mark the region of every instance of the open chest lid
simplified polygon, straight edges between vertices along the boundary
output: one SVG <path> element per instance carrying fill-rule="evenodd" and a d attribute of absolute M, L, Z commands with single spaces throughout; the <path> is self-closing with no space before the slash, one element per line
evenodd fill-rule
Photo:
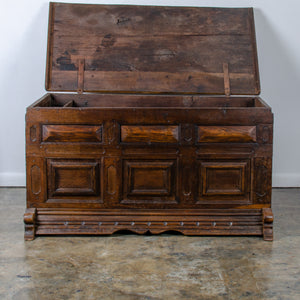
<path fill-rule="evenodd" d="M 252 8 L 218 8 L 109 5 L 50 3 L 46 82 L 46 90 L 51 91 L 103 92 L 198 94 L 259 95 L 260 89 L 253 14 Z"/>

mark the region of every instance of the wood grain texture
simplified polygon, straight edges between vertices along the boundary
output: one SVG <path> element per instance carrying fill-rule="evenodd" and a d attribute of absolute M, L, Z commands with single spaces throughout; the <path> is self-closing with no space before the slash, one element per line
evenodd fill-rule
<path fill-rule="evenodd" d="M 40 107 L 39 103 L 27 110 L 28 133 L 30 138 L 30 127 L 35 124 L 39 138 L 39 129 L 46 119 L 51 125 L 59 120 L 62 125 L 79 125 L 98 126 L 99 123 L 103 124 L 103 143 L 36 143 L 27 138 L 27 155 L 40 158 L 39 165 L 44 176 L 42 190 L 37 199 L 31 192 L 28 197 L 28 205 L 34 207 L 64 207 L 68 206 L 99 209 L 104 207 L 119 208 L 154 209 L 175 207 L 179 209 L 194 208 L 217 208 L 261 207 L 270 205 L 270 193 L 260 202 L 257 194 L 263 195 L 265 189 L 269 191 L 270 180 L 255 180 L 255 178 L 264 178 L 264 167 L 260 167 L 259 163 L 263 157 L 271 159 L 272 153 L 271 136 L 264 132 L 272 133 L 272 114 L 270 108 L 255 98 L 217 97 L 160 96 L 114 95 L 51 95 L 54 107 Z M 63 201 L 47 199 L 47 181 L 42 161 L 50 157 L 54 159 L 81 159 L 103 161 L 103 168 L 98 184 L 102 194 L 94 198 L 65 195 Z M 172 182 L 172 191 L 176 191 L 174 200 L 157 200 L 164 195 L 152 197 L 153 201 L 139 196 L 128 204 L 124 192 L 124 161 L 164 161 L 176 160 L 177 170 L 176 180 Z M 216 122 L 221 126 L 268 128 L 264 130 L 257 130 L 257 143 L 243 143 L 223 142 L 221 147 L 216 143 L 202 143 L 198 146 L 197 126 L 215 126 Z M 240 186 L 238 170 L 222 169 L 215 178 L 209 181 L 214 185 L 219 184 L 219 189 L 228 192 L 203 197 L 197 188 L 202 185 L 203 177 L 199 172 L 198 161 L 227 163 L 248 162 L 243 178 L 246 187 L 242 196 L 232 192 L 236 185 Z M 147 142 L 122 142 L 121 131 L 122 126 L 138 128 L 146 128 Z M 176 128 L 177 135 L 171 134 L 172 141 L 176 135 L 176 142 L 171 143 L 164 137 L 160 137 L 158 143 L 149 141 L 149 130 L 152 126 L 164 129 L 158 133 L 159 137 L 170 128 Z M 149 174 L 145 171 L 143 176 L 147 181 L 156 180 L 155 171 Z M 75 107 L 63 107 L 72 100 L 76 103 Z M 109 103 L 116 103 L 117 107 L 108 107 Z M 266 167 L 271 173 L 271 166 L 267 163 Z M 162 170 L 159 178 L 164 178 Z M 41 98 L 42 105 L 46 99 Z M 67 175 L 64 171 L 61 175 Z M 124 98 L 123 108 L 121 105 Z M 211 107 L 206 106 L 212 103 Z"/>
<path fill-rule="evenodd" d="M 253 188 L 254 196 L 253 194 L 254 202 L 257 203 L 270 203 L 271 201 L 272 185 L 272 158 L 267 156 L 265 157 L 259 157 L 255 158 L 253 163 L 255 175 L 254 177 Z"/>
<path fill-rule="evenodd" d="M 116 180 L 117 176 L 117 171 L 115 166 L 111 165 L 107 168 L 107 193 L 111 195 L 114 195 L 116 192 L 117 188 L 117 184 Z"/>
<path fill-rule="evenodd" d="M 203 195 L 207 196 L 226 195 L 226 194 L 233 195 L 241 195 L 245 194 L 246 171 L 245 171 L 247 164 L 246 162 L 241 162 L 237 163 L 231 162 L 218 162 L 220 163 L 212 162 L 201 163 L 202 170 L 203 186 Z"/>
<path fill-rule="evenodd" d="M 103 193 L 104 205 L 106 207 L 110 207 L 117 206 L 120 202 L 122 190 L 122 184 L 123 180 L 121 175 L 122 173 L 122 162 L 120 153 L 113 153 L 109 156 L 104 157 L 103 162 L 104 166 L 102 179 L 104 195 Z"/>
<path fill-rule="evenodd" d="M 252 142 L 256 142 L 256 126 L 198 126 L 198 142 L 203 143 L 210 142 L 214 143 L 227 142 L 245 142 L 243 143 Z"/>
<path fill-rule="evenodd" d="M 56 196 L 75 195 L 73 196 L 82 195 L 86 196 L 93 195 L 97 195 L 98 186 L 97 182 L 99 175 L 99 166 L 97 162 L 91 162 L 79 160 L 78 161 L 62 160 L 49 160 L 48 163 L 49 170 L 48 179 L 50 180 L 49 185 L 49 197 Z"/>
<path fill-rule="evenodd" d="M 36 226 L 37 212 L 36 208 L 27 208 L 24 214 L 23 221 L 24 219 L 25 230 L 24 235 L 24 239 L 27 241 L 33 240 L 35 238 L 36 230 Z"/>
<path fill-rule="evenodd" d="M 179 135 L 178 137 L 179 131 L 178 126 L 161 126 L 139 125 L 121 125 L 121 142 L 130 143 L 174 143 L 179 142 Z"/>
<path fill-rule="evenodd" d="M 255 37 L 253 33 L 253 22 L 252 9 L 244 8 L 235 9 L 227 8 L 170 7 L 142 6 L 85 5 L 75 4 L 51 3 L 49 19 L 48 56 L 46 86 L 47 90 L 134 92 L 214 94 L 225 94 L 223 64 L 229 64 L 230 89 L 232 94 L 259 94 L 259 89 Z M 84 68 L 84 78 L 80 75 Z"/>
<path fill-rule="evenodd" d="M 198 203 L 216 203 L 214 204 L 228 203 L 251 204 L 250 194 L 250 163 L 248 158 L 234 160 L 233 158 L 226 160 L 224 156 L 218 160 L 216 155 L 213 159 L 203 159 L 198 162 L 199 169 L 198 178 L 198 195 L 197 197 Z"/>
<path fill-rule="evenodd" d="M 100 203 L 102 202 L 100 190 L 100 163 L 98 160 L 78 159 L 69 159 L 65 158 L 63 159 L 47 159 L 47 175 L 48 181 L 47 185 L 48 189 L 48 198 L 46 202 L 51 203 L 76 203 L 80 202 L 87 203 Z"/>
<path fill-rule="evenodd" d="M 124 162 L 123 176 L 124 180 L 123 185 L 123 199 L 121 203 L 127 203 L 136 204 L 146 202 L 154 204 L 168 202 L 174 203 L 178 199 L 176 194 L 177 188 L 177 173 L 176 160 L 161 159 L 159 160 L 126 160 Z"/>
<path fill-rule="evenodd" d="M 98 143 L 102 141 L 102 126 L 82 125 L 42 125 L 42 142 L 61 142 L 66 143 L 74 142 L 81 143 L 94 142 L 98 142 Z"/>
<path fill-rule="evenodd" d="M 38 195 L 41 191 L 41 170 L 38 165 L 33 165 L 31 168 L 30 174 L 31 182 L 31 190 L 33 194 Z"/>
<path fill-rule="evenodd" d="M 264 240 L 269 241 L 273 241 L 273 221 L 274 219 L 273 214 L 271 208 L 265 208 L 262 210 L 263 214 L 263 234 Z"/>
<path fill-rule="evenodd" d="M 31 142 L 36 142 L 37 140 L 37 129 L 35 125 L 34 125 L 30 127 L 30 138 Z"/>
<path fill-rule="evenodd" d="M 158 99 L 162 101 L 161 105 L 149 105 L 153 98 L 149 98 L 148 105 L 143 105 L 144 98 L 135 97 L 136 95 L 115 95 L 112 97 L 105 95 L 92 95 L 88 94 L 84 96 L 85 100 L 77 95 L 82 103 L 87 105 L 78 109 L 70 108 L 66 108 L 60 109 L 60 106 L 47 107 L 47 109 L 40 109 L 38 107 L 28 110 L 27 117 L 33 122 L 45 122 L 46 119 L 50 123 L 54 124 L 64 119 L 64 124 L 75 124 L 79 119 L 81 124 L 99 125 L 99 120 L 106 121 L 118 120 L 122 125 L 122 119 L 126 120 L 126 124 L 132 124 L 141 125 L 145 124 L 154 125 L 166 125 L 175 124 L 179 121 L 177 116 L 180 116 L 180 122 L 208 126 L 208 125 L 215 126 L 231 126 L 254 126 L 260 124 L 273 124 L 273 116 L 270 108 L 264 107 L 256 107 L 248 106 L 248 101 L 239 104 L 237 99 L 233 99 L 233 103 L 228 106 L 225 104 L 231 101 L 225 98 L 211 97 L 203 100 L 203 105 L 201 99 L 195 99 L 195 105 L 189 105 L 193 102 L 187 99 L 187 105 L 184 104 L 184 98 L 179 101 L 175 97 L 173 106 L 167 107 L 173 101 L 166 96 L 160 95 Z M 109 100 L 113 102 L 116 97 L 114 96 L 118 96 L 119 101 L 123 100 L 128 103 L 130 97 L 132 102 L 138 101 L 141 98 L 141 105 L 131 106 L 109 106 Z M 212 104 L 208 104 L 211 100 Z"/>
<path fill-rule="evenodd" d="M 61 107 L 70 101 L 74 101 L 74 105 L 72 106 L 85 108 L 89 107 L 96 108 L 103 108 L 107 107 L 112 108 L 154 108 L 158 107 L 163 108 L 206 108 L 213 107 L 226 108 L 235 107 L 244 108 L 249 107 L 270 110 L 270 108 L 260 97 L 248 96 L 219 96 L 197 95 L 173 95 L 157 94 L 153 95 L 131 94 L 95 93 L 81 94 L 76 94 L 76 98 L 73 93 L 51 93 L 53 94 L 48 94 L 40 100 L 31 105 L 31 107 Z"/>
<path fill-rule="evenodd" d="M 26 109 L 26 147 L 27 209 L 24 216 L 25 228 L 25 239 L 33 239 L 36 235 L 59 234 L 111 234 L 120 230 L 128 230 L 142 234 L 148 232 L 156 234 L 171 230 L 190 235 L 261 235 L 266 240 L 273 240 L 273 217 L 271 208 L 273 123 L 271 108 L 260 98 L 252 95 L 259 94 L 259 81 L 253 15 L 252 9 L 138 6 L 123 6 L 50 3 L 46 88 L 53 91 L 77 91 L 78 94 L 67 93 L 47 94 Z M 84 91 L 104 93 L 84 93 Z"/>
<path fill-rule="evenodd" d="M 47 177 L 46 166 L 44 156 L 39 155 L 35 155 L 34 151 L 32 152 L 27 152 L 26 159 L 26 189 L 28 202 L 27 203 L 27 208 L 30 208 L 30 202 L 39 203 L 44 203 L 47 197 L 47 182 L 46 184 Z"/>
<path fill-rule="evenodd" d="M 262 210 L 247 209 L 243 210 L 229 210 L 225 212 L 217 209 L 213 210 L 158 210 L 150 212 L 143 210 L 116 210 L 112 211 L 104 210 L 87 210 L 83 211 L 73 210 L 53 210 L 49 209 L 38 211 L 38 221 L 39 225 L 36 232 L 37 235 L 54 234 L 111 234 L 123 230 L 128 230 L 140 234 L 148 233 L 157 234 L 172 230 L 188 235 L 262 235 Z"/>

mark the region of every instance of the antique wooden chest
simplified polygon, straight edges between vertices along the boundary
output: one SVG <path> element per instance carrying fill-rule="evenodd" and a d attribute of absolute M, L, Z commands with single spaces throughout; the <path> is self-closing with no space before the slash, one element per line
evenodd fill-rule
<path fill-rule="evenodd" d="M 262 235 L 265 240 L 273 240 L 271 199 L 273 115 L 270 107 L 258 96 L 260 91 L 253 14 L 252 8 L 213 8 L 91 5 L 50 3 L 46 82 L 46 89 L 51 92 L 27 108 L 26 122 L 27 208 L 24 216 L 26 241 L 39 235 L 60 234 L 110 234 L 124 229 L 143 234 L 147 232 L 156 234 L 168 231 L 177 231 L 187 235 Z"/>

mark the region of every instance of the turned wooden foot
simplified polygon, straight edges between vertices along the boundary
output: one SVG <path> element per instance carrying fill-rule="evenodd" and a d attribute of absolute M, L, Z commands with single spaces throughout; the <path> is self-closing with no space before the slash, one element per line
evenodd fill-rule
<path fill-rule="evenodd" d="M 25 228 L 24 239 L 27 240 L 34 240 L 35 236 L 36 224 L 36 209 L 34 208 L 27 208 L 24 214 L 24 220 Z"/>
<path fill-rule="evenodd" d="M 265 241 L 273 241 L 273 218 L 274 220 L 273 214 L 271 208 L 266 208 L 264 209 L 263 210 L 263 237 Z"/>

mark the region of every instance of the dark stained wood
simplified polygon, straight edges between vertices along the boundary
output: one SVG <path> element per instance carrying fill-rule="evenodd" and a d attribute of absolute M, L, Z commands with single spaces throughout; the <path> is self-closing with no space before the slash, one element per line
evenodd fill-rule
<path fill-rule="evenodd" d="M 99 183 L 100 177 L 100 162 L 96 160 L 78 159 L 69 159 L 66 158 L 62 159 L 47 159 L 48 195 L 47 203 L 48 202 L 56 203 L 55 202 L 61 203 L 66 202 L 68 203 L 75 202 L 93 203 L 102 202 Z"/>
<path fill-rule="evenodd" d="M 271 157 L 265 156 L 267 157 L 258 157 L 254 159 L 253 164 L 253 168 L 254 166 L 256 176 L 254 177 L 253 188 L 253 194 L 254 202 L 257 203 L 270 203 L 271 201 L 272 185 L 272 161 Z"/>
<path fill-rule="evenodd" d="M 178 132 L 179 131 L 178 126 L 145 126 L 137 125 L 139 126 L 131 125 L 132 126 L 121 125 L 121 142 L 130 143 L 175 143 L 179 141 Z"/>
<path fill-rule="evenodd" d="M 69 209 L 71 215 L 78 209 L 92 209 L 96 212 L 105 208 L 114 211 L 119 208 L 124 211 L 146 209 L 150 216 L 158 209 L 176 209 L 180 212 L 197 209 L 209 209 L 226 211 L 233 208 L 241 210 L 252 208 L 258 211 L 270 207 L 270 198 L 271 184 L 270 180 L 272 147 L 272 114 L 269 108 L 264 105 L 254 105 L 261 102 L 257 98 L 237 99 L 233 98 L 229 106 L 227 98 L 212 97 L 194 100 L 189 97 L 160 96 L 161 101 L 165 100 L 164 105 L 155 107 L 156 101 L 146 101 L 148 96 L 120 95 L 116 96 L 70 95 L 60 95 L 52 101 L 53 107 L 41 107 L 38 103 L 27 111 L 27 127 L 29 131 L 32 126 L 36 126 L 36 136 L 39 141 L 32 141 L 29 134 L 27 141 L 27 156 L 41 158 L 33 164 L 40 167 L 43 175 L 45 171 L 49 180 L 42 179 L 41 194 L 35 195 L 29 188 L 28 206 L 40 209 L 50 208 L 58 213 L 60 209 Z M 45 120 L 55 126 L 95 126 L 102 123 L 102 144 L 95 143 L 92 137 L 83 143 L 40 143 L 42 124 L 46 127 Z M 257 139 L 248 140 L 243 138 L 238 142 L 222 141 L 222 148 L 216 143 L 206 141 L 199 146 L 198 127 L 211 127 L 206 124 L 216 127 L 234 128 L 246 135 L 256 130 Z M 87 171 L 79 174 L 84 180 L 76 183 L 71 174 L 62 169 L 55 175 L 48 164 L 46 173 L 44 164 L 45 159 L 49 162 L 60 163 L 62 168 L 70 163 L 77 165 L 85 161 L 90 165 L 99 164 L 97 172 L 97 189 L 91 182 L 93 175 L 88 177 Z M 115 218 L 110 219 L 100 231 L 81 217 L 81 222 L 85 222 L 85 227 L 77 231 L 76 226 L 64 227 L 60 233 L 88 232 L 97 234 L 113 232 L 121 228 L 136 231 L 136 227 L 124 225 L 115 227 Z M 138 134 L 131 143 L 123 143 L 122 128 L 133 128 Z M 153 128 L 158 130 L 158 141 L 168 141 L 166 137 L 159 138 L 169 131 L 173 141 L 157 147 L 151 138 L 153 134 Z M 59 186 L 74 185 L 64 194 L 50 196 L 54 189 L 52 181 Z M 228 230 L 228 234 L 246 233 L 250 225 L 246 222 L 236 231 Z M 195 230 L 200 234 L 208 234 L 210 229 L 197 231 L 191 224 L 190 231 L 180 231 L 190 235 Z M 174 228 L 157 223 L 154 232 L 162 232 L 164 228 Z M 110 100 L 118 96 L 117 107 L 107 107 Z M 76 107 L 62 107 L 69 102 L 71 97 L 75 100 Z M 131 103 L 132 107 L 121 107 L 123 97 L 125 103 Z M 262 234 L 262 225 L 257 225 L 256 234 Z M 213 234 L 221 233 L 227 226 L 218 228 Z M 148 138 L 141 141 L 153 142 L 140 144 L 139 137 Z M 53 225 L 53 233 L 59 233 L 59 229 Z M 209 223 L 216 222 L 212 213 Z M 168 220 L 168 212 L 161 219 Z M 48 230 L 36 231 L 42 234 Z M 75 127 L 73 133 L 78 135 Z M 228 217 L 229 223 L 234 221 Z M 264 169 L 268 170 L 267 176 Z"/>
<path fill-rule="evenodd" d="M 209 73 L 201 72 L 163 72 L 159 71 L 155 72 L 147 71 L 143 72 L 137 71 L 100 71 L 85 71 L 84 76 L 84 91 L 89 92 L 118 92 L 160 93 L 174 93 L 197 94 L 225 94 L 224 81 L 224 72 Z M 73 91 L 77 89 L 77 81 L 78 71 L 62 71 L 52 71 L 52 87 L 46 90 L 58 91 L 62 90 L 67 91 Z M 245 73 L 231 73 L 229 76 L 231 84 L 231 90 L 232 94 L 245 94 L 244 89 L 249 89 L 247 94 L 257 94 L 256 90 L 252 89 L 250 91 L 249 87 L 254 79 L 254 76 Z M 61 83 L 65 81 L 64 87 Z"/>
<path fill-rule="evenodd" d="M 30 172 L 31 184 L 31 192 L 36 195 L 38 195 L 41 191 L 41 170 L 37 165 L 33 165 L 31 168 Z"/>
<path fill-rule="evenodd" d="M 66 142 L 70 143 L 75 142 L 98 142 L 98 143 L 102 141 L 102 133 L 101 126 L 83 125 L 43 125 L 42 130 L 42 142 Z"/>
<path fill-rule="evenodd" d="M 146 109 L 141 107 L 137 108 L 111 108 L 107 107 L 103 108 L 91 107 L 87 107 L 78 109 L 70 108 L 59 109 L 59 108 L 36 109 L 26 112 L 32 122 L 40 122 L 44 123 L 46 119 L 49 124 L 57 123 L 57 120 L 65 124 L 74 124 L 75 121 L 81 124 L 99 124 L 98 120 L 105 121 L 114 120 L 118 119 L 120 123 L 140 124 L 155 125 L 177 124 L 179 114 L 181 118 L 180 121 L 184 123 L 192 123 L 216 126 L 216 120 L 219 120 L 217 125 L 224 126 L 240 125 L 251 126 L 258 125 L 262 123 L 269 124 L 273 123 L 273 117 L 270 113 L 270 109 L 262 108 L 258 108 L 246 109 L 242 107 L 235 107 L 234 109 L 226 107 L 216 107 L 212 106 L 204 108 L 183 107 L 169 108 L 163 107 L 159 109 L 152 107 Z"/>
<path fill-rule="evenodd" d="M 176 195 L 176 185 L 177 173 L 176 160 L 160 159 L 162 160 L 135 160 L 125 159 L 123 168 L 124 172 L 123 176 L 124 180 L 123 185 L 124 194 L 121 203 L 126 203 L 137 204 L 145 202 L 156 203 L 168 202 L 175 203 L 178 198 Z"/>
<path fill-rule="evenodd" d="M 273 219 L 274 219 L 272 211 L 270 208 L 265 208 L 261 211 L 263 211 L 263 225 L 264 223 L 263 230 L 263 234 L 264 240 L 269 241 L 273 241 Z"/>
<path fill-rule="evenodd" d="M 24 239 L 27 240 L 32 240 L 35 238 L 36 230 L 36 212 L 37 212 L 36 208 L 27 208 L 24 214 L 24 222 L 25 226 Z"/>
<path fill-rule="evenodd" d="M 77 83 L 77 91 L 78 93 L 82 93 L 84 89 L 84 80 L 85 64 L 85 60 L 81 58 L 81 59 L 78 60 Z"/>
<path fill-rule="evenodd" d="M 203 95 L 199 96 L 183 95 L 165 95 L 159 94 L 155 95 L 125 94 L 103 94 L 99 93 L 91 94 L 77 94 L 75 98 L 73 94 L 58 93 L 56 94 L 46 94 L 43 100 L 36 102 L 29 107 L 60 107 L 65 106 L 67 102 L 73 101 L 74 102 L 73 106 L 85 108 L 88 107 L 104 107 L 115 108 L 120 107 L 127 108 L 132 107 L 134 108 L 145 107 L 149 108 L 154 107 L 180 108 L 187 107 L 187 108 L 192 107 L 219 107 L 223 108 L 230 107 L 256 107 L 270 109 L 270 108 L 260 97 L 232 96 L 228 97 L 222 96 L 211 96 Z"/>
<path fill-rule="evenodd" d="M 219 209 L 209 210 L 201 210 L 197 209 L 191 210 L 154 210 L 150 215 L 148 211 L 142 210 L 90 210 L 80 211 L 64 209 L 59 211 L 48 209 L 38 210 L 38 224 L 36 235 L 53 234 L 111 234 L 120 230 L 130 230 L 139 234 L 143 234 L 149 231 L 154 234 L 158 234 L 167 231 L 172 230 L 180 232 L 186 235 L 262 235 L 262 211 L 253 209 L 235 210 L 227 210 L 224 214 L 224 210 Z"/>
<path fill-rule="evenodd" d="M 47 94 L 38 101 L 32 104 L 29 108 L 38 107 L 68 107 L 67 102 L 73 102 L 71 107 L 80 107 L 85 108 L 89 107 L 96 108 L 101 108 L 105 107 L 112 108 L 142 108 L 155 108 L 159 107 L 172 108 L 194 108 L 198 107 L 205 108 L 213 107 L 214 108 L 218 107 L 223 109 L 229 107 L 240 107 L 244 108 L 248 107 L 255 108 L 260 108 L 260 111 L 264 109 L 268 110 L 272 109 L 259 97 L 247 96 L 229 96 L 186 95 L 169 95 L 159 94 L 155 95 L 125 94 L 104 94 L 98 93 L 90 94 L 77 94 L 74 98 L 74 94 L 57 93 L 55 94 Z"/>
<path fill-rule="evenodd" d="M 135 6 L 84 5 L 76 4 L 50 3 L 48 53 L 46 88 L 52 91 L 75 91 L 146 92 L 159 93 L 224 94 L 230 89 L 232 94 L 259 94 L 259 87 L 255 38 L 253 31 L 253 21 L 252 8 L 218 8 Z M 230 86 L 224 87 L 224 63 L 229 71 L 229 76 Z"/>
<path fill-rule="evenodd" d="M 46 185 L 47 175 L 46 169 L 45 156 L 43 155 L 36 155 L 32 152 L 27 151 L 26 160 L 26 174 L 27 182 L 26 186 L 27 190 L 27 200 L 31 199 L 35 203 L 44 203 L 47 198 L 47 183 Z M 27 208 L 30 208 L 29 201 L 27 203 Z"/>
<path fill-rule="evenodd" d="M 63 107 L 74 107 L 75 105 L 74 101 L 72 100 L 70 100 L 70 101 L 63 105 Z"/>
<path fill-rule="evenodd" d="M 31 142 L 35 142 L 37 139 L 37 129 L 35 125 L 34 125 L 30 127 L 30 138 Z"/>
<path fill-rule="evenodd" d="M 116 183 L 117 175 L 117 170 L 115 166 L 114 165 L 110 165 L 107 169 L 107 193 L 111 195 L 114 195 L 116 193 L 117 189 L 117 181 Z"/>
<path fill-rule="evenodd" d="M 198 194 L 197 198 L 199 203 L 216 203 L 214 204 L 228 203 L 251 204 L 250 195 L 250 162 L 248 158 L 240 159 L 233 159 L 233 158 L 225 160 L 223 156 L 223 159 L 217 159 L 211 160 L 207 159 L 203 159 L 198 162 Z"/>
<path fill-rule="evenodd" d="M 241 195 L 245 194 L 246 172 L 247 162 L 218 162 L 206 162 L 201 164 L 202 171 L 203 185 L 203 195 L 208 196 L 232 195 Z"/>
<path fill-rule="evenodd" d="M 271 207 L 273 127 L 273 115 L 270 107 L 254 94 L 259 94 L 259 81 L 252 9 L 240 9 L 91 5 L 52 3 L 50 7 L 46 87 L 52 91 L 73 91 L 78 93 L 57 93 L 47 94 L 26 109 L 26 147 L 27 209 L 24 216 L 26 240 L 34 239 L 35 235 L 62 234 L 111 234 L 120 230 L 129 230 L 141 234 L 148 232 L 155 234 L 173 230 L 189 235 L 261 235 L 266 240 L 273 240 L 273 217 Z"/>
<path fill-rule="evenodd" d="M 256 126 L 198 126 L 198 142 L 202 143 L 209 142 L 256 142 Z"/>
<path fill-rule="evenodd" d="M 231 93 L 230 88 L 230 79 L 229 74 L 228 63 L 223 63 L 224 82 L 224 88 L 225 94 L 226 96 L 230 96 Z"/>
<path fill-rule="evenodd" d="M 50 159 L 48 162 L 48 167 L 49 171 L 48 178 L 50 180 L 48 185 L 49 189 L 48 197 L 56 196 L 75 195 L 73 196 L 82 195 L 86 196 L 93 195 L 97 195 L 99 186 L 97 182 L 99 178 L 99 164 L 96 162 L 91 162 L 83 160 L 74 161 L 65 159 L 66 160 L 54 160 Z"/>

